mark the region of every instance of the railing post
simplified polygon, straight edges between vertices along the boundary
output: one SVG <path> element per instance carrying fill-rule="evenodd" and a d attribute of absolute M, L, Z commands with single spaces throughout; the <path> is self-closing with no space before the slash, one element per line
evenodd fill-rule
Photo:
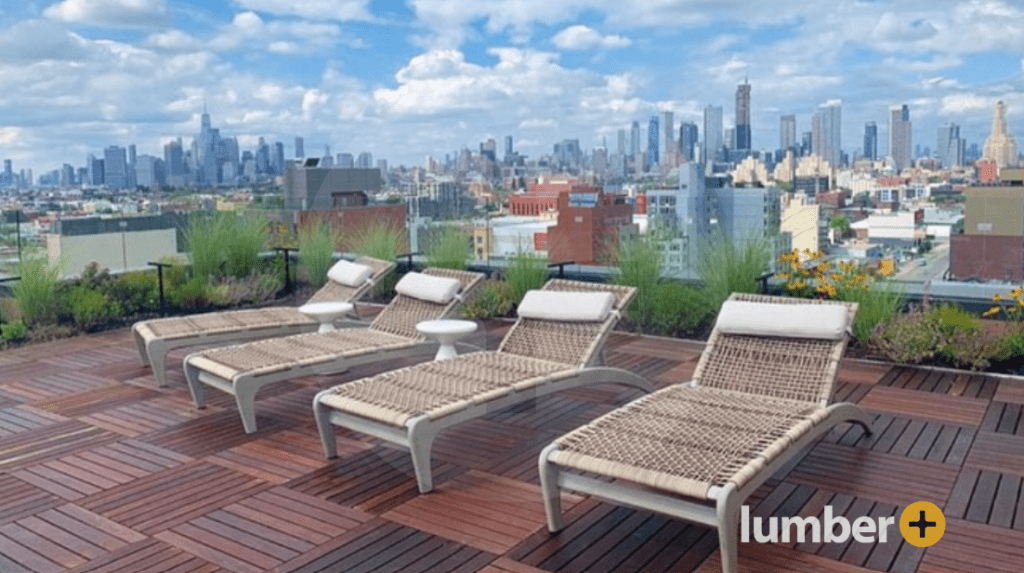
<path fill-rule="evenodd" d="M 171 263 L 153 262 L 152 261 L 147 263 L 148 265 L 155 266 L 158 272 L 159 307 L 159 311 L 161 315 L 166 314 L 166 303 L 162 269 L 166 266 L 171 266 Z"/>
<path fill-rule="evenodd" d="M 290 251 L 295 250 L 288 247 L 275 247 L 275 250 L 283 252 L 285 267 L 285 282 L 284 291 L 285 295 L 290 295 L 293 291 L 293 284 L 290 272 L 290 257 L 289 255 Z"/>
<path fill-rule="evenodd" d="M 408 253 L 403 253 L 396 256 L 397 259 L 405 258 L 407 266 L 407 272 L 411 272 L 413 269 L 413 258 L 414 256 L 422 254 L 421 252 L 410 252 Z"/>
<path fill-rule="evenodd" d="M 564 276 L 564 269 L 565 265 L 577 264 L 575 261 L 563 261 L 559 262 L 548 263 L 548 268 L 558 267 L 558 278 L 563 280 Z"/>

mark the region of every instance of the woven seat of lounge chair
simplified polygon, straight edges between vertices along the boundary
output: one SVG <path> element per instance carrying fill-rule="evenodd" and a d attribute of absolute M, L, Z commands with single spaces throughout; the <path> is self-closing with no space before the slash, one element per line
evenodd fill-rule
<path fill-rule="evenodd" d="M 588 384 L 614 383 L 631 385 L 649 393 L 654 388 L 648 381 L 633 373 L 600 365 L 601 351 L 608 334 L 619 319 L 619 312 L 633 299 L 635 288 L 553 279 L 544 285 L 544 291 L 613 293 L 616 303 L 613 310 L 607 310 L 603 319 L 572 321 L 520 317 L 504 337 L 497 351 L 465 354 L 443 361 L 428 362 L 348 383 L 321 392 L 315 397 L 313 406 L 325 453 L 329 458 L 337 455 L 333 424 L 369 434 L 409 448 L 419 488 L 424 494 L 433 488 L 430 460 L 433 439 L 444 428 L 550 393 Z"/>
<path fill-rule="evenodd" d="M 870 418 L 853 403 L 828 404 L 857 307 L 855 303 L 742 294 L 735 294 L 725 303 L 690 382 L 682 382 L 649 395 L 602 416 L 552 442 L 540 453 L 539 470 L 549 530 L 555 532 L 563 528 L 559 491 L 565 489 L 717 527 L 723 573 L 734 573 L 737 566 L 737 530 L 741 504 L 751 493 L 800 451 L 839 423 L 855 423 L 870 434 Z"/>
<path fill-rule="evenodd" d="M 790 445 L 794 439 L 827 415 L 826 408 L 810 406 L 805 402 L 756 396 L 733 391 L 708 388 L 698 389 L 674 386 L 659 391 L 612 412 L 560 438 L 559 447 L 549 459 L 561 466 L 623 479 L 698 498 L 707 498 L 709 488 L 731 482 L 740 487 L 769 460 Z"/>
<path fill-rule="evenodd" d="M 309 365 L 336 359 L 340 357 L 394 349 L 415 345 L 416 341 L 396 335 L 364 329 L 344 329 L 329 333 L 315 333 L 262 340 L 239 345 L 213 349 L 193 358 L 193 362 L 201 364 L 203 369 L 230 380 L 243 373 L 257 376 L 289 369 L 298 366 Z"/>
<path fill-rule="evenodd" d="M 296 334 L 196 352 L 186 357 L 183 363 L 187 382 L 195 404 L 200 408 L 205 406 L 205 385 L 234 395 L 246 433 L 256 431 L 255 395 L 262 386 L 275 382 L 311 375 L 335 374 L 357 365 L 407 357 L 432 350 L 435 343 L 427 341 L 416 329 L 418 321 L 444 318 L 454 312 L 464 299 L 482 280 L 484 275 L 476 272 L 429 268 L 421 274 L 457 282 L 461 293 L 444 304 L 398 293 L 366 328 L 349 328 L 327 333 Z"/>
<path fill-rule="evenodd" d="M 556 379 L 558 374 L 565 376 L 575 374 L 575 368 L 549 361 L 526 357 L 488 352 L 478 352 L 460 356 L 455 360 L 435 361 L 393 371 L 335 387 L 320 396 L 320 401 L 323 405 L 401 427 L 411 418 L 424 415 L 434 419 L 511 392 Z"/>
<path fill-rule="evenodd" d="M 165 363 L 168 352 L 177 348 L 208 344 L 231 344 L 243 341 L 310 332 L 319 328 L 319 321 L 306 315 L 291 307 L 267 307 L 252 309 L 236 310 L 148 320 L 135 323 L 132 328 L 141 361 L 151 366 L 159 386 L 167 386 Z M 341 284 L 330 280 L 309 299 L 309 303 L 333 301 L 353 303 L 396 267 L 394 263 L 363 256 L 355 262 L 371 269 L 371 276 L 365 283 L 355 287 Z"/>

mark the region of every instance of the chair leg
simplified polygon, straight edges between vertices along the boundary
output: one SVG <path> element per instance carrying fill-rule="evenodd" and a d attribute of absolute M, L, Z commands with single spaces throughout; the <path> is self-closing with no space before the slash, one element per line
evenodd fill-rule
<path fill-rule="evenodd" d="M 148 356 L 150 365 L 154 376 L 157 381 L 159 387 L 167 387 L 168 385 L 166 366 L 167 349 L 160 345 L 155 345 L 150 347 Z"/>
<path fill-rule="evenodd" d="M 255 409 L 255 400 L 256 390 L 244 384 L 240 384 L 236 381 L 234 385 L 235 397 L 236 402 L 245 432 L 248 434 L 255 432 L 257 428 Z"/>
<path fill-rule="evenodd" d="M 420 416 L 409 423 L 408 432 L 408 439 L 414 470 L 420 493 L 427 493 L 433 490 L 431 464 L 431 454 L 432 444 L 437 434 L 437 430 L 428 418 Z"/>
<path fill-rule="evenodd" d="M 320 437 L 324 453 L 326 458 L 332 459 L 337 457 L 337 452 L 336 439 L 334 427 L 330 420 L 330 409 L 319 402 L 322 392 L 316 395 L 313 400 L 313 408 L 314 416 Z"/>
<path fill-rule="evenodd" d="M 133 327 L 133 334 L 139 355 L 140 361 L 143 366 L 149 366 L 149 361 L 146 347 L 146 343 L 143 337 Z"/>
<path fill-rule="evenodd" d="M 717 501 L 716 508 L 722 573 L 735 573 L 738 569 L 738 533 L 740 506 L 741 500 L 735 495 L 735 485 L 730 483 L 723 490 Z"/>
<path fill-rule="evenodd" d="M 557 444 L 553 443 L 543 449 L 539 457 L 539 473 L 542 491 L 542 495 L 548 528 L 551 533 L 556 533 L 564 529 L 564 522 L 561 514 L 560 493 L 557 481 L 558 468 L 548 461 L 549 454 L 557 449 Z"/>
<path fill-rule="evenodd" d="M 185 375 L 189 390 L 195 405 L 198 409 L 202 409 L 206 407 L 205 390 L 203 383 L 199 379 L 199 370 L 189 362 L 191 357 L 186 357 L 183 364 Z"/>

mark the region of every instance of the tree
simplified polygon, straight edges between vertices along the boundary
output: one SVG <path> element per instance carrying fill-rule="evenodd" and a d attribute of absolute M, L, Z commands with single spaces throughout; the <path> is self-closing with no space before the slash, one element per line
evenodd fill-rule
<path fill-rule="evenodd" d="M 840 236 L 846 236 L 850 230 L 850 223 L 848 218 L 844 215 L 836 215 L 831 218 L 828 224 L 828 228 L 839 231 Z"/>

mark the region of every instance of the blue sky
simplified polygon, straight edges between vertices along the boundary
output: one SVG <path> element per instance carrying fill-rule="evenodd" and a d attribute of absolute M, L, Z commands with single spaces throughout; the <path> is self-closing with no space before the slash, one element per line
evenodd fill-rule
<path fill-rule="evenodd" d="M 665 109 L 675 111 L 675 119 L 699 123 L 704 105 L 723 105 L 727 126 L 733 119 L 736 84 L 747 77 L 752 85 L 753 144 L 756 149 L 776 149 L 780 114 L 796 113 L 799 131 L 810 131 L 810 116 L 824 101 L 842 99 L 842 146 L 850 153 L 861 146 L 864 121 L 877 121 L 883 151 L 888 106 L 909 103 L 915 143 L 934 148 L 937 126 L 955 121 L 969 142 L 981 144 L 989 131 L 994 101 L 1007 102 L 1011 133 L 1024 137 L 1024 5 L 1014 0 L 833 0 L 826 2 L 719 0 L 404 0 L 239 0 L 180 2 L 173 0 L 22 0 L 0 4 L 0 155 L 39 173 L 67 163 L 77 166 L 109 144 L 136 144 L 140 153 L 162 155 L 162 143 L 179 136 L 192 139 L 204 102 L 224 135 L 238 136 L 243 150 L 260 138 L 283 141 L 290 156 L 295 135 L 305 137 L 307 154 L 369 151 L 393 164 L 422 165 L 427 154 L 440 158 L 491 137 L 514 136 L 517 149 L 531 157 L 550 152 L 553 142 L 576 137 L 589 150 L 606 138 L 614 151 L 617 130 Z"/>

